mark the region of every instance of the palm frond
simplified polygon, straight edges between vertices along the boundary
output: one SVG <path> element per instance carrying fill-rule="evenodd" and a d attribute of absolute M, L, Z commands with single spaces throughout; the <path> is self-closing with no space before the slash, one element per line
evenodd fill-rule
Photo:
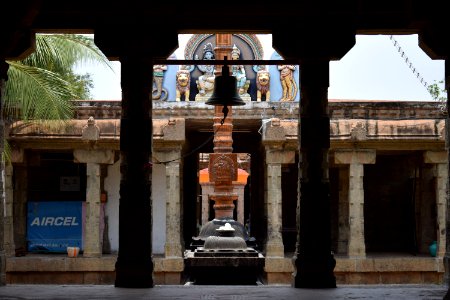
<path fill-rule="evenodd" d="M 8 80 L 6 83 L 4 99 L 5 103 L 4 107 L 6 115 L 13 115 L 17 108 L 20 112 L 19 117 L 24 120 L 33 119 L 67 119 L 73 117 L 71 100 L 75 97 L 69 84 L 60 78 L 59 74 L 40 68 L 29 66 L 18 62 L 6 61 L 10 66 L 8 72 Z"/>
<path fill-rule="evenodd" d="M 98 63 L 107 66 L 112 70 L 112 67 L 109 61 L 95 44 L 92 38 L 83 35 L 63 34 L 51 34 L 47 35 L 41 34 L 36 34 L 36 51 L 23 61 L 23 63 L 30 66 L 34 66 L 53 71 L 54 72 L 63 74 L 74 67 L 75 64 L 81 64 L 91 62 Z"/>

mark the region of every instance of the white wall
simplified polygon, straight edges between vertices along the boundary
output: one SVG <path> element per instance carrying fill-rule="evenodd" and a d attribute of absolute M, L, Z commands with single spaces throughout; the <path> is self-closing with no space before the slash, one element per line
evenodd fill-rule
<path fill-rule="evenodd" d="M 153 171 L 152 178 L 153 218 L 152 241 L 153 253 L 158 254 L 164 254 L 164 248 L 166 236 L 166 189 L 165 166 L 156 163 L 153 167 Z M 113 165 L 108 166 L 108 174 L 104 181 L 104 187 L 107 194 L 107 201 L 105 213 L 108 218 L 108 231 L 111 250 L 113 253 L 117 253 L 119 246 L 119 199 L 120 177 L 120 160 Z"/>

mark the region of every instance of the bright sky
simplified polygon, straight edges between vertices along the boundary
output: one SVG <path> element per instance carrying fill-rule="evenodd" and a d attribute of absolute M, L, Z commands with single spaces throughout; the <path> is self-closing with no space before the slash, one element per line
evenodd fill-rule
<path fill-rule="evenodd" d="M 365 36 L 357 35 L 356 40 L 356 45 L 339 61 L 330 62 L 330 76 L 329 99 L 370 100 L 407 100 L 412 101 L 433 100 L 419 79 L 423 77 L 424 81 L 430 84 L 444 79 L 444 60 L 431 60 L 419 47 L 417 35 L 394 36 L 405 55 L 403 59 L 388 35 L 375 35 Z M 113 62 L 114 72 L 103 67 L 93 66 L 85 66 L 79 69 L 79 73 L 91 73 L 94 80 L 93 99 L 98 100 L 121 100 L 120 75 L 120 62 Z M 273 51 L 271 44 L 271 35 L 258 35 L 263 46 L 265 59 L 269 59 Z M 190 35 L 179 35 L 179 48 L 175 53 L 178 59 L 183 59 L 184 47 Z M 416 71 L 414 75 L 409 64 L 405 63 L 406 56 Z M 418 79 L 416 73 L 420 74 Z"/>

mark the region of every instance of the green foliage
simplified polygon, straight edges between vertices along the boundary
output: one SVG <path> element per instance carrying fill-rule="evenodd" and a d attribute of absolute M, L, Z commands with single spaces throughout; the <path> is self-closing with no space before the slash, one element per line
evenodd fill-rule
<path fill-rule="evenodd" d="M 24 60 L 20 61 L 6 61 L 9 65 L 8 74 L 8 80 L 6 84 L 4 98 L 4 113 L 6 119 L 15 120 L 19 119 L 26 120 L 63 120 L 72 118 L 73 114 L 72 100 L 91 98 L 90 89 L 94 86 L 90 74 L 78 75 L 73 72 L 73 68 L 77 65 L 89 62 L 94 62 L 105 65 L 112 69 L 108 60 L 95 45 L 92 38 L 83 35 L 61 34 L 42 34 L 36 36 L 36 51 Z"/>
<path fill-rule="evenodd" d="M 36 119 L 48 120 L 55 119 L 67 119 L 72 117 L 72 106 L 70 100 L 76 97 L 69 83 L 62 78 L 59 74 L 41 68 L 29 66 L 18 62 L 9 61 L 8 79 L 5 90 L 4 99 L 4 114 L 15 119 L 21 119 L 25 120 Z"/>
<path fill-rule="evenodd" d="M 83 75 L 75 74 L 71 71 L 72 72 L 65 74 L 64 79 L 71 85 L 73 93 L 75 94 L 75 100 L 85 100 L 92 99 L 91 90 L 94 86 L 93 81 L 91 74 L 87 73 Z"/>
<path fill-rule="evenodd" d="M 444 84 L 444 81 L 442 80 L 438 82 L 435 80 L 434 79 L 434 83 L 429 85 L 428 86 L 427 88 L 433 99 L 433 100 L 437 101 L 446 102 L 447 100 L 447 91 L 443 88 L 440 87 Z"/>

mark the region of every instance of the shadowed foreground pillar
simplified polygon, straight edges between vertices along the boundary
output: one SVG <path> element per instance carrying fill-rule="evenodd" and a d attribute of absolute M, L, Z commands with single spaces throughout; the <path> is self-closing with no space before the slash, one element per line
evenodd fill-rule
<path fill-rule="evenodd" d="M 115 287 L 145 288 L 154 286 L 152 277 L 153 267 L 151 255 L 151 203 L 150 199 L 151 187 L 151 165 L 149 161 L 151 155 L 152 121 L 150 116 L 151 112 L 151 104 L 150 97 L 151 91 L 152 65 L 131 56 L 121 57 L 121 63 L 122 107 L 120 148 L 121 158 L 120 168 L 121 172 L 119 214 L 119 251 L 116 266 L 116 276 Z"/>
<path fill-rule="evenodd" d="M 0 221 L 0 286 L 6 285 L 6 259 L 4 243 L 5 226 L 3 221 L 4 209 L 3 205 L 4 199 L 3 179 L 0 179 L 0 215 L 2 218 Z M 3 98 L 7 76 L 8 65 L 2 60 L 0 63 L 0 150 L 3 154 L 4 146 L 4 134 L 3 107 L 4 100 Z M 0 160 L 0 164 L 2 164 L 2 170 L 4 169 L 4 165 L 3 160 Z"/>
<path fill-rule="evenodd" d="M 300 172 L 299 176 L 300 182 L 300 208 L 297 217 L 299 221 L 299 235 L 296 252 L 295 265 L 296 269 L 294 287 L 321 288 L 329 288 L 336 287 L 336 280 L 333 272 L 335 261 L 331 253 L 330 228 L 330 187 L 328 173 L 328 153 L 330 145 L 330 122 L 328 114 L 328 104 L 327 93 L 329 82 L 329 61 L 325 60 L 303 63 L 300 66 L 301 73 L 300 130 Z"/>

